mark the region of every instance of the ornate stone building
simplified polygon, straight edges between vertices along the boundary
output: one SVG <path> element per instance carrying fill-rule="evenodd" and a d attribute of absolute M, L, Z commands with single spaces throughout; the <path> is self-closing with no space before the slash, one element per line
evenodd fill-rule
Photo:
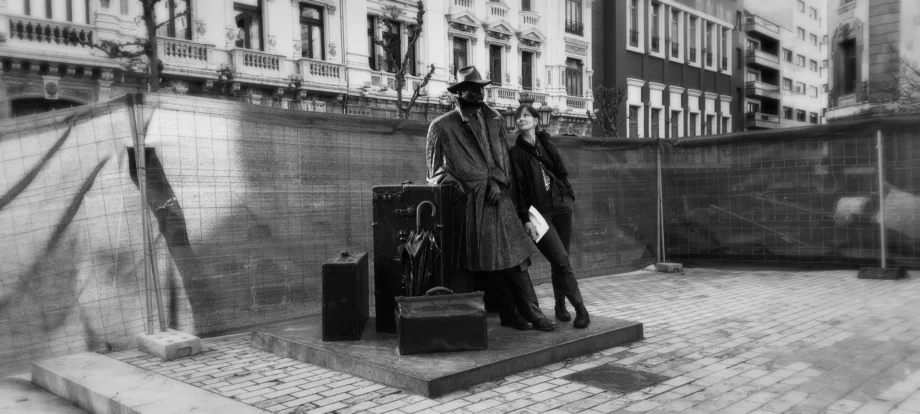
<path fill-rule="evenodd" d="M 393 39 L 393 50 L 404 56 L 408 42 L 407 27 L 415 22 L 416 2 L 411 0 L 180 0 L 158 3 L 158 22 L 191 9 L 189 16 L 170 21 L 159 28 L 156 40 L 163 65 L 161 92 L 229 97 L 257 104 L 291 109 L 380 117 L 395 117 L 395 77 L 381 47 L 372 42 L 374 36 Z M 553 110 L 551 132 L 584 135 L 589 129 L 585 112 L 591 109 L 591 0 L 425 0 L 427 12 L 422 35 L 410 55 L 410 67 L 402 95 L 408 96 L 432 63 L 436 69 L 418 102 L 412 118 L 431 119 L 450 107 L 445 92 L 458 66 L 473 64 L 494 83 L 487 90 L 487 101 L 496 108 L 507 110 L 516 106 L 522 91 L 530 91 L 538 103 Z M 145 32 L 139 23 L 140 3 L 135 0 L 0 0 L 0 119 L 105 100 L 129 91 L 146 90 L 144 63 L 131 65 L 104 56 L 100 51 L 70 41 L 70 33 L 88 41 L 129 41 Z M 405 11 L 390 27 L 382 23 L 390 6 Z"/>

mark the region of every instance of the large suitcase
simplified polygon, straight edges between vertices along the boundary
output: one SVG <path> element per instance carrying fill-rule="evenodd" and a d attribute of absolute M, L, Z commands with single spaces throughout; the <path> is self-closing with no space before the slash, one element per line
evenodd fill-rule
<path fill-rule="evenodd" d="M 338 256 L 322 264 L 322 341 L 360 340 L 369 315 L 368 272 L 367 253 L 353 254 L 344 251 Z"/>
<path fill-rule="evenodd" d="M 488 328 L 482 292 L 455 294 L 445 287 L 437 287 L 428 291 L 425 296 L 407 297 L 397 297 L 396 319 L 397 323 L 397 348 L 399 355 L 404 355 L 456 351 L 483 350 L 488 349 Z"/>
<path fill-rule="evenodd" d="M 416 229 L 416 215 L 420 215 L 420 228 L 433 231 L 441 251 L 440 269 L 434 279 L 438 281 L 437 285 L 455 286 L 451 280 L 454 273 L 451 269 L 451 259 L 454 254 L 454 243 L 453 224 L 455 215 L 461 214 L 455 186 L 448 184 L 439 184 L 435 185 L 406 183 L 399 185 L 386 185 L 374 186 L 372 200 L 373 205 L 374 277 L 374 288 L 376 319 L 376 329 L 381 332 L 395 332 L 396 324 L 393 316 L 396 305 L 395 296 L 402 296 L 402 264 L 399 246 L 406 242 L 411 232 Z M 419 206 L 426 201 L 433 203 L 433 209 L 426 205 L 418 212 Z"/>

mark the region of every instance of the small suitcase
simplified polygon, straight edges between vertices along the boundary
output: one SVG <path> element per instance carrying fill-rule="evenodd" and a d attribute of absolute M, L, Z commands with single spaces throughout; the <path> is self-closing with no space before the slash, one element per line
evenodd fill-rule
<path fill-rule="evenodd" d="M 322 264 L 322 341 L 360 340 L 366 323 L 369 317 L 368 272 L 367 253 L 353 254 L 343 251 L 340 255 Z"/>
<path fill-rule="evenodd" d="M 451 268 L 451 259 L 454 254 L 454 246 L 453 221 L 460 212 L 459 195 L 453 184 L 420 184 L 404 183 L 397 185 L 380 185 L 372 187 L 374 252 L 373 259 L 375 308 L 376 312 L 376 328 L 378 332 L 396 332 L 396 323 L 392 316 L 396 307 L 395 297 L 402 295 L 402 265 L 399 246 L 406 242 L 410 234 L 419 224 L 421 228 L 434 231 L 441 253 L 440 269 L 433 279 L 438 280 L 445 285 L 460 287 L 453 282 L 455 271 Z M 422 207 L 425 201 L 429 202 L 434 208 Z"/>
<path fill-rule="evenodd" d="M 399 355 L 407 355 L 455 351 L 484 350 L 488 349 L 488 330 L 482 292 L 455 294 L 445 287 L 437 287 L 426 292 L 425 296 L 411 297 L 397 297 L 396 321 L 397 329 L 397 348 Z"/>

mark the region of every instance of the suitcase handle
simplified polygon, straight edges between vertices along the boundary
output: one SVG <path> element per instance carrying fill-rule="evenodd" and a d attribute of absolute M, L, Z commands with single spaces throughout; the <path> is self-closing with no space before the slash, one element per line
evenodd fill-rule
<path fill-rule="evenodd" d="M 418 233 L 420 229 L 420 213 L 423 205 L 428 205 L 431 207 L 432 211 L 431 217 L 435 217 L 437 209 L 434 204 L 430 201 L 421 201 L 415 210 L 416 220 L 416 233 Z"/>
<path fill-rule="evenodd" d="M 450 289 L 446 287 L 438 286 L 440 287 L 435 287 L 430 289 L 426 291 L 425 296 L 444 295 L 451 295 L 455 293 Z"/>

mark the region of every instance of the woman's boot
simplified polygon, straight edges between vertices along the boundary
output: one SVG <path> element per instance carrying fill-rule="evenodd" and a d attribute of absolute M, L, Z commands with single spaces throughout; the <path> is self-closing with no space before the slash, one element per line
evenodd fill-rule
<path fill-rule="evenodd" d="M 581 305 L 575 305 L 576 315 L 574 322 L 574 327 L 579 329 L 586 328 L 590 323 L 590 318 L 587 309 L 582 303 Z"/>
<path fill-rule="evenodd" d="M 571 320 L 571 314 L 566 310 L 565 297 L 561 299 L 556 299 L 555 310 L 555 315 L 558 320 L 563 321 L 567 321 Z"/>

